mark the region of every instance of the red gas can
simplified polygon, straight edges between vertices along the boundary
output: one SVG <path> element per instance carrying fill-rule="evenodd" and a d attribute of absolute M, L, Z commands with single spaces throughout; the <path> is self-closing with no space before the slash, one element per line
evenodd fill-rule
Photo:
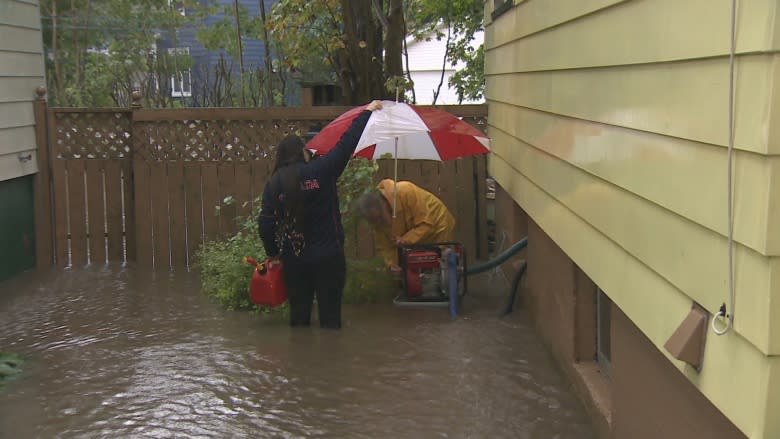
<path fill-rule="evenodd" d="M 287 299 L 287 291 L 282 274 L 282 262 L 278 260 L 267 260 L 262 263 L 258 263 L 250 257 L 245 257 L 245 261 L 251 265 L 255 266 L 249 288 L 250 299 L 254 304 L 271 307 L 275 307 L 284 303 Z"/>

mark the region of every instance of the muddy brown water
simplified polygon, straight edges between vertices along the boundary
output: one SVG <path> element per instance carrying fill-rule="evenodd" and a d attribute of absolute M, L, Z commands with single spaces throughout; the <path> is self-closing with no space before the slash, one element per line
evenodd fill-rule
<path fill-rule="evenodd" d="M 194 274 L 154 275 L 120 267 L 98 269 L 68 270 L 42 277 L 27 273 L 0 284 L 0 349 L 25 355 L 24 371 L 0 390 L 0 438 L 234 438 L 474 438 L 589 439 L 595 435 L 580 403 L 573 395 L 521 311 L 498 319 L 507 286 L 503 280 L 483 276 L 480 282 L 471 281 L 462 316 L 452 321 L 445 309 L 399 308 L 389 300 L 373 305 L 345 305 L 342 331 L 287 327 L 284 317 L 225 311 L 202 295 Z"/>

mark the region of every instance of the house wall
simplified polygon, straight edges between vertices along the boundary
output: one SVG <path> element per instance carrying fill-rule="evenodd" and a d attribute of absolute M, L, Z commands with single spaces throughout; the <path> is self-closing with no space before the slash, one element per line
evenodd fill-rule
<path fill-rule="evenodd" d="M 34 119 L 32 103 L 35 97 L 35 91 L 38 86 L 45 85 L 42 41 L 40 25 L 40 15 L 37 0 L 2 0 L 0 4 L 0 181 L 28 175 L 36 172 Z M 22 161 L 18 158 L 31 156 L 32 158 Z"/>
<path fill-rule="evenodd" d="M 35 263 L 32 176 L 37 170 L 36 143 L 34 125 L 33 103 L 36 88 L 45 85 L 42 38 L 38 2 L 34 0 L 0 0 L 0 207 L 0 277 L 0 281 L 19 272 L 33 267 Z"/>
<path fill-rule="evenodd" d="M 464 63 L 457 63 L 453 66 L 451 62 L 444 63 L 444 55 L 446 51 L 446 36 L 438 41 L 432 33 L 429 40 L 424 39 L 418 41 L 411 38 L 407 40 L 408 62 L 409 71 L 414 84 L 416 103 L 421 104 L 431 104 L 433 100 L 433 92 L 438 89 L 440 81 L 442 85 L 436 103 L 441 105 L 450 104 L 458 104 L 456 89 L 449 87 L 449 79 L 457 71 L 464 67 Z M 471 46 L 475 48 L 483 43 L 484 32 L 477 32 Z M 483 103 L 485 100 L 473 101 L 464 101 L 463 104 L 472 103 Z M 406 70 L 407 57 L 403 61 Z M 444 69 L 444 75 L 442 79 L 442 69 Z"/>
<path fill-rule="evenodd" d="M 590 280 L 599 286 L 669 365 L 745 435 L 752 438 L 780 437 L 780 418 L 773 415 L 780 406 L 780 288 L 780 234 L 776 233 L 780 202 L 780 12 L 776 0 L 739 1 L 735 89 L 735 208 L 736 314 L 734 330 L 722 337 L 708 333 L 701 372 L 671 357 L 662 347 L 696 302 L 713 314 L 728 298 L 726 182 L 727 178 L 730 0 L 567 0 L 540 2 L 515 0 L 513 7 L 491 21 L 494 1 L 486 1 L 486 80 L 492 153 L 488 170 L 505 192 Z M 565 295 L 553 306 L 566 331 L 574 314 Z M 552 335 L 546 337 L 555 350 L 570 351 L 577 341 Z M 529 238 L 529 283 L 540 275 Z M 626 393 L 614 387 L 625 380 L 611 382 L 613 396 Z M 618 418 L 628 414 L 616 411 L 612 426 L 623 425 Z M 497 212 L 499 227 L 521 227 L 503 222 Z"/>

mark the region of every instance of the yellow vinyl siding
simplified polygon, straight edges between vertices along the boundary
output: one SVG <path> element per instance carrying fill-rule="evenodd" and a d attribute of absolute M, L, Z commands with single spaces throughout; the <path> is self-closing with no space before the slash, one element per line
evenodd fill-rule
<path fill-rule="evenodd" d="M 709 310 L 716 311 L 725 298 L 727 279 L 726 239 L 645 199 L 596 177 L 497 130 L 491 130 L 494 154 L 514 164 L 516 170 L 545 190 L 548 194 L 640 261 Z M 736 329 L 764 353 L 780 353 L 780 345 L 770 345 L 771 327 L 780 330 L 779 322 L 772 322 L 766 300 L 770 295 L 770 280 L 773 267 L 780 264 L 780 258 L 767 258 L 738 244 L 735 252 L 737 261 L 737 307 L 740 317 L 736 322 Z M 626 162 L 624 166 L 633 167 L 639 164 Z"/>
<path fill-rule="evenodd" d="M 1 83 L 4 88 L 0 94 L 0 102 L 19 102 L 23 101 L 30 102 L 35 96 L 37 87 L 45 85 L 43 76 L 35 77 L 10 77 L 0 78 Z"/>
<path fill-rule="evenodd" d="M 564 0 L 514 2 L 516 6 L 490 22 L 486 34 L 486 97 L 490 107 L 488 131 L 493 141 L 489 172 L 542 229 L 589 275 L 664 354 L 663 345 L 696 301 L 713 313 L 728 299 L 726 191 L 730 22 L 730 0 Z M 703 369 L 700 373 L 667 355 L 720 410 L 751 438 L 780 437 L 780 334 L 780 52 L 780 8 L 776 0 L 739 1 L 735 94 L 735 210 L 736 328 L 721 338 L 709 331 Z M 486 13 L 492 12 L 492 2 L 486 2 Z"/>
<path fill-rule="evenodd" d="M 487 99 L 568 116 L 724 146 L 728 139 L 728 60 L 723 58 L 679 62 L 526 73 L 512 73 L 487 67 Z M 769 99 L 777 81 L 776 54 L 739 56 L 736 72 L 736 87 L 739 97 L 736 102 L 736 111 L 740 118 L 735 133 L 735 148 L 762 153 L 780 154 L 780 143 L 769 141 L 770 118 L 774 115 L 769 110 Z M 510 59 L 509 53 L 498 58 Z"/>
<path fill-rule="evenodd" d="M 34 54 L 18 52 L 6 52 L 0 51 L 0 77 L 34 77 L 43 78 L 44 66 L 42 54 Z M 34 94 L 34 89 L 32 93 Z"/>
<path fill-rule="evenodd" d="M 38 4 L 35 2 L 27 3 L 11 0 L 5 0 L 0 3 L 0 25 L 9 25 L 34 29 L 40 29 L 41 27 Z"/>
<path fill-rule="evenodd" d="M 14 26 L 7 26 L 0 24 L 0 51 L 30 53 L 40 56 L 42 52 L 42 41 L 40 35 L 40 30 L 36 28 L 29 28 Z"/>
<path fill-rule="evenodd" d="M 34 125 L 34 117 L 31 99 L 27 102 L 3 102 L 0 98 L 0 129 L 5 128 L 13 128 L 17 127 L 30 126 Z M 34 89 L 30 94 L 34 94 Z"/>
<path fill-rule="evenodd" d="M 8 154 L 26 151 L 36 148 L 34 144 L 30 145 L 30 140 L 35 138 L 34 126 L 27 126 L 23 127 L 18 127 L 14 128 L 0 129 L 0 145 L 4 145 L 4 148 L 0 154 Z"/>
<path fill-rule="evenodd" d="M 726 149 L 717 146 L 584 120 L 491 101 L 491 134 L 519 140 L 659 205 L 724 236 L 727 234 L 726 201 Z M 769 209 L 765 200 L 769 195 L 771 176 L 780 172 L 780 157 L 773 157 L 770 161 L 760 154 L 738 151 L 735 160 L 737 168 L 735 239 L 746 246 L 766 255 L 780 255 L 776 233 L 770 233 Z M 711 212 L 723 212 L 715 216 Z"/>
<path fill-rule="evenodd" d="M 658 62 L 728 55 L 729 51 L 730 5 L 722 0 L 634 0 L 630 1 L 600 0 L 559 0 L 555 1 L 533 1 L 517 7 L 522 13 L 511 11 L 501 16 L 485 40 L 486 47 L 507 49 L 505 53 L 497 51 L 486 53 L 486 66 L 500 69 L 508 67 L 510 58 L 514 62 L 512 71 L 519 72 Z M 775 27 L 776 0 L 742 0 L 739 6 L 737 49 L 740 53 L 775 51 L 780 49 Z M 589 13 L 574 15 L 578 12 Z"/>
<path fill-rule="evenodd" d="M 37 161 L 35 157 L 36 143 L 34 127 L 33 103 L 36 87 L 45 85 L 43 50 L 39 8 L 36 1 L 0 0 L 0 181 L 6 180 L 37 172 Z M 31 156 L 32 160 L 20 161 L 20 156 Z"/>
<path fill-rule="evenodd" d="M 687 295 L 657 275 L 655 271 L 627 252 L 519 172 L 501 157 L 493 156 L 490 162 L 490 173 L 559 246 L 594 280 L 664 354 L 663 344 L 689 312 L 691 303 Z M 749 437 L 757 439 L 777 437 L 770 435 L 763 435 L 764 431 L 780 431 L 780 419 L 775 414 L 763 409 L 767 399 L 776 399 L 780 391 L 780 381 L 769 381 L 780 369 L 779 357 L 766 357 L 737 332 L 720 337 L 709 334 L 703 362 L 704 366 L 700 373 L 669 357 L 716 406 Z"/>

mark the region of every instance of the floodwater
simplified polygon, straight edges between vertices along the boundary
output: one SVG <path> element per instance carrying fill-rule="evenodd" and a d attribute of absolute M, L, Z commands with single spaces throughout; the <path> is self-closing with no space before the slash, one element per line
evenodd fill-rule
<path fill-rule="evenodd" d="M 471 282 L 463 315 L 452 321 L 445 308 L 423 309 L 394 307 L 390 300 L 376 305 L 349 305 L 344 307 L 344 328 L 340 331 L 288 327 L 283 317 L 221 310 L 200 293 L 197 277 L 191 274 L 153 275 L 118 267 L 62 271 L 43 278 L 28 273 L 0 284 L 0 349 L 25 355 L 24 371 L 0 390 L 0 438 L 241 438 L 475 438 L 586 439 L 596 437 L 587 417 L 521 312 L 498 319 L 507 287 L 503 280 Z"/>

